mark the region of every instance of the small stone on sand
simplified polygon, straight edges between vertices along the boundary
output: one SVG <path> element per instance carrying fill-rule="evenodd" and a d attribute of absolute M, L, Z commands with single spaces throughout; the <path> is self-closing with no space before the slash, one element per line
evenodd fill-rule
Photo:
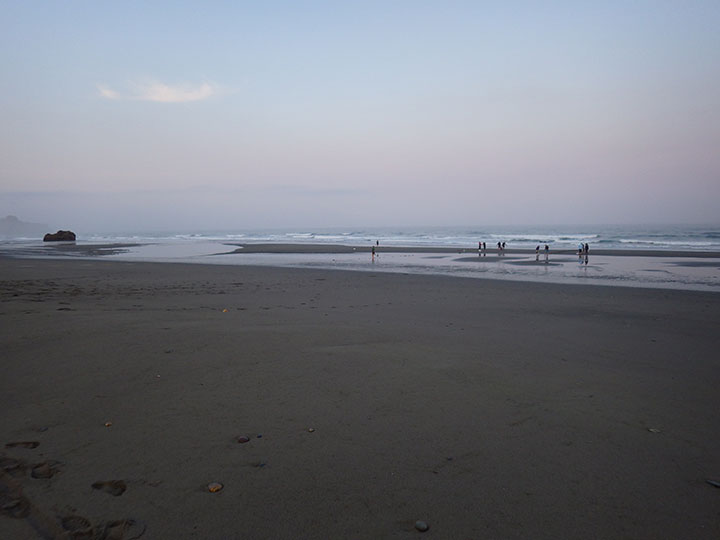
<path fill-rule="evenodd" d="M 430 528 L 428 524 L 424 521 L 419 520 L 415 522 L 415 527 L 418 531 L 422 532 L 426 532 Z"/>
<path fill-rule="evenodd" d="M 237 442 L 241 444 L 243 444 L 249 442 L 250 439 L 248 437 L 244 436 L 241 436 L 237 438 Z"/>
<path fill-rule="evenodd" d="M 213 482 L 208 484 L 208 490 L 213 493 L 217 492 L 223 489 L 223 485 L 217 482 Z"/>
<path fill-rule="evenodd" d="M 105 422 L 104 426 L 107 427 L 108 427 L 112 426 L 112 422 Z"/>

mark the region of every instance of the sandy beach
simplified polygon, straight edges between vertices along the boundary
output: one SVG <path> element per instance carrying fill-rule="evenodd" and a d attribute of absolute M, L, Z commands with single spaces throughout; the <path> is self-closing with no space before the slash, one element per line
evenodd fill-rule
<path fill-rule="evenodd" d="M 329 538 L 546 539 L 717 539 L 720 535 L 720 489 L 707 481 L 720 482 L 720 294 L 707 292 L 519 282 L 420 275 L 265 267 L 50 259 L 1 259 L 0 264 L 0 318 L 2 357 L 0 384 L 0 538 L 101 538 L 324 539 Z M 418 519 L 430 525 L 425 533 L 415 529 Z M 213 481 L 224 485 L 219 492 L 207 490 Z"/>

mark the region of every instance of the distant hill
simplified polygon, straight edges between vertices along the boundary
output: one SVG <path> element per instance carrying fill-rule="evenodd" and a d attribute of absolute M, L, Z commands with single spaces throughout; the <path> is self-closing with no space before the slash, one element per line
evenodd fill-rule
<path fill-rule="evenodd" d="M 40 238 L 49 230 L 47 224 L 31 223 L 21 221 L 15 216 L 10 215 L 4 218 L 0 218 L 0 237 L 8 238 L 25 237 L 34 237 L 36 236 Z"/>

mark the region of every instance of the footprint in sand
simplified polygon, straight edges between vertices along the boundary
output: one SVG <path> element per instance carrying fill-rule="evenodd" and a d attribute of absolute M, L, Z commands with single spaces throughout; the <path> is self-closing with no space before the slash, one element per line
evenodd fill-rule
<path fill-rule="evenodd" d="M 30 512 L 30 503 L 21 493 L 19 489 L 4 483 L 0 483 L 0 515 L 3 515 L 19 519 L 27 517 Z"/>
<path fill-rule="evenodd" d="M 119 496 L 123 494 L 127 488 L 126 483 L 121 480 L 114 480 L 110 481 L 99 481 L 92 484 L 92 489 L 100 490 L 110 494 L 114 496 Z"/>
<path fill-rule="evenodd" d="M 13 442 L 6 443 L 5 448 L 24 448 L 33 449 L 38 447 L 40 443 L 37 441 L 19 441 Z"/>
<path fill-rule="evenodd" d="M 127 519 L 123 520 L 118 520 L 109 522 L 105 524 L 101 535 L 102 540 L 134 540 L 141 537 L 144 533 L 146 529 L 145 525 L 134 520 Z"/>
<path fill-rule="evenodd" d="M 76 515 L 72 515 L 61 519 L 62 528 L 70 533 L 72 538 L 93 538 L 95 532 L 93 527 L 89 520 L 81 516 Z"/>
<path fill-rule="evenodd" d="M 16 476 L 24 474 L 26 469 L 26 464 L 24 461 L 10 457 L 2 455 L 0 458 L 0 468 L 3 472 L 7 473 L 11 476 Z"/>
<path fill-rule="evenodd" d="M 51 478 L 58 470 L 52 466 L 56 464 L 56 462 L 44 462 L 33 466 L 31 473 L 31 477 L 38 479 L 44 479 Z"/>
<path fill-rule="evenodd" d="M 26 498 L 21 496 L 21 497 L 10 500 L 7 503 L 1 496 L 2 504 L 1 513 L 11 517 L 20 519 L 28 516 L 30 512 L 30 506 L 29 502 Z"/>

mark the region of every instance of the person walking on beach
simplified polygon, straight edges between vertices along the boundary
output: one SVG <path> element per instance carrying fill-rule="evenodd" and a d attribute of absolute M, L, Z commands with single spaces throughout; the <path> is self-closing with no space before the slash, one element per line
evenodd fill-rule
<path fill-rule="evenodd" d="M 545 262 L 547 265 L 549 258 L 549 248 L 548 244 L 545 244 L 544 248 L 545 256 Z"/>
<path fill-rule="evenodd" d="M 536 254 L 536 261 L 539 261 L 539 255 L 540 245 L 537 245 L 535 250 Z"/>
<path fill-rule="evenodd" d="M 483 256 L 486 256 L 486 243 L 484 242 L 482 242 Z"/>
<path fill-rule="evenodd" d="M 499 243 L 498 241 L 497 246 L 498 255 L 501 255 L 502 253 L 502 247 L 500 241 Z"/>
<path fill-rule="evenodd" d="M 481 256 L 482 252 L 482 242 L 478 242 L 478 255 Z"/>
<path fill-rule="evenodd" d="M 372 246 L 371 252 L 372 254 L 372 262 L 375 262 L 376 249 L 375 246 Z"/>
<path fill-rule="evenodd" d="M 588 258 L 589 252 L 589 246 L 586 242 L 584 245 L 584 263 L 587 267 L 589 256 Z"/>

